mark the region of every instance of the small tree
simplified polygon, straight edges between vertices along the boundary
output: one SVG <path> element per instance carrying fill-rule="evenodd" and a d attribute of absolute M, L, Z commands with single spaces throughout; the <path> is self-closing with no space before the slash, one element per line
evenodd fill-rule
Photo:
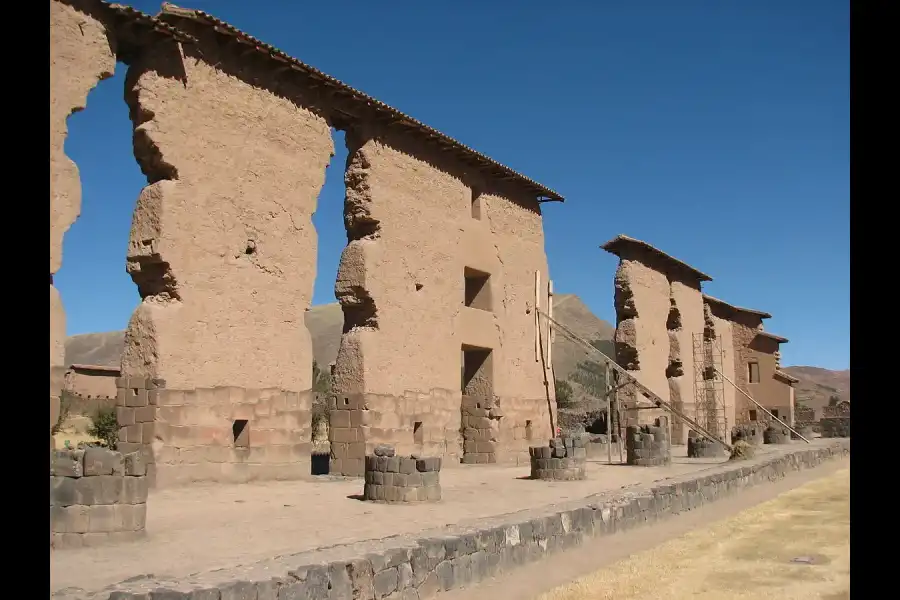
<path fill-rule="evenodd" d="M 105 446 L 111 450 L 116 450 L 118 439 L 118 432 L 119 428 L 117 420 L 116 411 L 114 407 L 101 407 L 92 418 L 92 423 L 88 430 L 88 434 L 102 442 Z"/>
<path fill-rule="evenodd" d="M 832 395 L 829 399 L 828 404 L 829 407 L 834 407 L 838 405 L 840 403 L 841 399 L 840 397 L 836 395 Z"/>
<path fill-rule="evenodd" d="M 573 396 L 573 389 L 569 382 L 565 380 L 556 379 L 554 384 L 557 404 L 559 406 L 567 406 L 571 404 Z"/>

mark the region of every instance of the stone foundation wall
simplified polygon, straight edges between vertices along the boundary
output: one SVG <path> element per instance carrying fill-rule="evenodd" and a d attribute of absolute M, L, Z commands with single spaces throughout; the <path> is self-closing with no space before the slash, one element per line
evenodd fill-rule
<path fill-rule="evenodd" d="M 546 447 L 533 447 L 529 449 L 532 479 L 561 481 L 582 480 L 586 478 L 586 457 L 585 442 L 581 436 L 573 437 L 553 438 Z"/>
<path fill-rule="evenodd" d="M 117 418 L 119 426 L 119 449 L 125 453 L 140 452 L 146 462 L 151 486 L 164 487 L 202 481 L 239 483 L 256 480 L 296 479 L 311 475 L 310 458 L 311 399 L 309 395 L 276 389 L 252 390 L 230 387 L 183 390 L 168 389 L 164 380 L 132 376 L 117 379 Z"/>
<path fill-rule="evenodd" d="M 687 454 L 688 458 L 719 458 L 723 456 L 724 450 L 721 445 L 707 438 L 699 436 L 695 432 L 691 431 L 688 439 L 687 448 Z"/>
<path fill-rule="evenodd" d="M 724 463 L 703 474 L 686 475 L 609 496 L 584 498 L 525 517 L 515 514 L 502 520 L 477 523 L 469 531 L 414 541 L 411 545 L 385 540 L 388 549 L 359 558 L 350 558 L 357 549 L 347 547 L 347 558 L 324 564 L 303 563 L 304 557 L 289 556 L 257 564 L 253 575 L 223 570 L 215 583 L 206 573 L 174 583 L 151 577 L 115 586 L 113 591 L 91 596 L 91 600 L 145 600 L 151 591 L 157 596 L 184 597 L 177 592 L 215 598 L 329 598 L 333 600 L 430 599 L 443 592 L 470 586 L 525 565 L 537 564 L 548 555 L 575 548 L 592 538 L 629 531 L 734 495 L 759 484 L 779 480 L 791 472 L 803 470 L 849 454 L 849 441 L 841 440 L 827 446 L 807 447 L 775 456 L 760 457 L 739 463 Z M 87 600 L 88 594 L 57 594 L 53 600 Z"/>
<path fill-rule="evenodd" d="M 637 466 L 656 466 L 667 465 L 671 463 L 671 451 L 669 442 L 667 418 L 662 417 L 657 419 L 655 425 L 628 426 L 626 434 L 626 461 L 628 465 Z"/>
<path fill-rule="evenodd" d="M 379 501 L 393 503 L 433 502 L 441 500 L 440 474 L 442 461 L 440 457 L 396 456 L 393 448 L 382 446 L 375 448 L 375 454 L 365 457 L 365 482 L 363 498 L 370 501 Z"/>
<path fill-rule="evenodd" d="M 98 545 L 107 542 L 117 542 L 135 539 L 143 535 L 145 531 L 148 489 L 145 464 L 139 452 L 125 454 L 91 446 L 84 449 L 54 451 L 51 461 L 50 482 L 50 519 L 51 547 L 56 549 Z"/>
<path fill-rule="evenodd" d="M 789 444 L 791 441 L 791 434 L 790 429 L 780 424 L 773 422 L 764 430 L 763 434 L 764 444 Z"/>
<path fill-rule="evenodd" d="M 823 417 L 820 422 L 822 437 L 827 438 L 850 438 L 851 423 L 849 415 L 848 417 Z"/>

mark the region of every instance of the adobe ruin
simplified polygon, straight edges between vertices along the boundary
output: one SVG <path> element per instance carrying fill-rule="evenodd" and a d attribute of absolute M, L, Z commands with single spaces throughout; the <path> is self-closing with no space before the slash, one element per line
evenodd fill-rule
<path fill-rule="evenodd" d="M 616 361 L 666 402 L 693 419 L 697 415 L 695 374 L 694 335 L 703 335 L 706 324 L 700 283 L 713 280 L 710 276 L 642 241 L 621 234 L 600 247 L 620 258 L 615 278 L 616 331 L 615 336 Z M 650 425 L 667 413 L 655 407 L 629 385 L 619 393 L 619 399 L 631 424 Z M 671 441 L 675 444 L 687 444 L 689 432 L 682 419 L 672 419 Z"/>
<path fill-rule="evenodd" d="M 422 453 L 458 462 L 464 457 L 463 398 L 484 398 L 493 406 L 487 435 L 493 461 L 526 462 L 529 440 L 551 437 L 555 397 L 545 353 L 535 351 L 535 304 L 548 305 L 548 288 L 535 289 L 535 281 L 549 282 L 540 205 L 562 196 L 421 123 L 205 13 L 165 4 L 157 18 L 97 0 L 51 0 L 51 181 L 50 308 L 51 427 L 59 404 L 66 316 L 52 279 L 62 264 L 62 237 L 80 213 L 78 169 L 63 151 L 67 116 L 85 107 L 87 94 L 121 62 L 128 64 L 125 95 L 133 122 L 135 156 L 148 181 L 135 204 L 126 266 L 143 299 L 127 326 L 118 390 L 118 406 L 138 410 L 147 420 L 127 434 L 128 452 L 140 448 L 148 462 L 148 476 L 159 486 L 192 482 L 295 478 L 310 475 L 311 343 L 302 315 L 310 304 L 316 271 L 316 233 L 311 220 L 334 148 L 331 127 L 345 131 L 348 151 L 344 216 L 348 237 L 334 290 L 345 315 L 344 331 L 334 371 L 335 409 L 331 430 L 331 473 L 363 476 L 365 456 L 379 443 L 391 443 L 401 454 Z"/>
<path fill-rule="evenodd" d="M 726 343 L 726 357 L 729 353 L 734 360 L 727 360 L 724 372 L 737 386 L 774 415 L 789 425 L 794 425 L 795 396 L 793 386 L 798 380 L 780 369 L 780 345 L 789 342 L 786 338 L 764 331 L 763 320 L 771 317 L 770 313 L 733 305 L 712 296 L 704 295 L 704 301 L 717 333 L 727 340 L 731 340 L 730 349 Z M 774 420 L 731 385 L 726 385 L 726 406 L 728 397 L 733 397 L 733 419 L 729 422 L 739 425 L 757 421 L 769 421 Z"/>

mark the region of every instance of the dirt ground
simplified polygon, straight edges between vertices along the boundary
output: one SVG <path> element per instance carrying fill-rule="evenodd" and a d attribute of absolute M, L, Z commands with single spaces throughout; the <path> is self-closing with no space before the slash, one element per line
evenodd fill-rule
<path fill-rule="evenodd" d="M 318 481 L 269 482 L 238 485 L 200 485 L 151 492 L 148 505 L 147 540 L 112 546 L 54 551 L 50 557 L 52 591 L 74 586 L 90 591 L 146 573 L 176 577 L 215 569 L 232 568 L 281 555 L 311 552 L 302 559 L 316 562 L 322 558 L 319 549 L 341 545 L 354 545 L 333 552 L 361 554 L 374 550 L 368 542 L 394 536 L 416 536 L 429 530 L 449 531 L 449 527 L 464 526 L 483 519 L 580 499 L 595 494 L 718 467 L 725 459 L 690 461 L 683 456 L 684 447 L 674 448 L 680 454 L 670 467 L 639 468 L 588 461 L 588 480 L 573 482 L 528 481 L 529 467 L 481 466 L 445 468 L 442 473 L 443 500 L 439 503 L 403 506 L 369 503 L 350 498 L 362 492 L 362 480 L 329 478 Z"/>
<path fill-rule="evenodd" d="M 849 500 L 846 492 L 849 475 L 850 458 L 831 461 L 809 470 L 790 473 L 782 479 L 750 488 L 738 494 L 672 517 L 648 527 L 594 539 L 577 548 L 544 558 L 538 569 L 531 566 L 513 570 L 475 586 L 441 594 L 442 600 L 535 600 L 568 600 L 688 598 L 737 599 L 745 597 L 814 598 L 841 600 L 849 597 Z M 834 533 L 833 551 L 846 553 L 842 559 L 819 565 L 777 562 L 788 553 L 791 559 L 807 555 L 814 559 L 831 556 L 817 547 Z M 742 529 L 734 535 L 743 536 L 734 546 L 719 537 L 712 543 L 708 531 L 721 535 L 722 526 Z M 778 550 L 770 562 L 745 551 L 756 547 L 756 536 L 762 537 L 760 548 L 776 546 Z M 810 523 L 823 518 L 828 532 L 819 540 L 803 537 Z M 687 562 L 685 558 L 705 545 L 713 546 L 700 550 L 718 565 L 705 568 L 700 561 Z M 775 517 L 781 526 L 774 532 L 778 539 L 804 548 L 777 543 L 765 520 Z M 834 591 L 815 581 L 821 576 L 834 578 Z M 773 568 L 777 574 L 760 583 Z M 809 546 L 815 547 L 817 554 L 809 554 Z M 665 575 L 655 573 L 659 564 Z M 804 579 L 791 580 L 793 574 Z M 742 588 L 747 584 L 749 595 Z"/>
<path fill-rule="evenodd" d="M 793 600 L 849 598 L 850 576 L 850 472 L 848 468 L 797 489 L 736 516 L 670 541 L 541 596 L 539 600 L 647 600 L 663 597 L 670 600 L 695 599 L 742 599 L 789 598 Z"/>

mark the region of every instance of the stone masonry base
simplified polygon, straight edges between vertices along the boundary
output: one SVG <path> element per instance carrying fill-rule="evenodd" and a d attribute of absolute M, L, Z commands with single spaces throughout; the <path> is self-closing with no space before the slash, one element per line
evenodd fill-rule
<path fill-rule="evenodd" d="M 553 438 L 547 447 L 530 447 L 530 456 L 531 478 L 538 480 L 550 480 L 565 481 L 582 480 L 586 478 L 586 452 L 583 438 L 567 436 L 562 438 Z"/>
<path fill-rule="evenodd" d="M 407 457 L 370 455 L 365 458 L 365 482 L 363 498 L 370 501 L 379 501 L 393 503 L 404 503 L 434 501 L 441 501 L 440 471 L 442 462 L 440 457 Z"/>
<path fill-rule="evenodd" d="M 326 598 L 334 600 L 426 600 L 442 592 L 472 585 L 510 569 L 539 561 L 546 555 L 579 546 L 588 538 L 626 531 L 726 497 L 758 484 L 783 478 L 787 473 L 814 467 L 828 460 L 850 454 L 850 440 L 835 440 L 827 444 L 817 444 L 737 463 L 726 462 L 703 473 L 680 476 L 654 484 L 652 488 L 618 493 L 613 497 L 589 497 L 561 506 L 546 507 L 546 515 L 526 520 L 513 514 L 504 524 L 474 528 L 468 533 L 419 540 L 413 545 L 393 548 L 363 557 L 320 564 L 301 566 L 289 557 L 256 571 L 259 575 L 255 578 L 224 571 L 215 579 L 185 579 L 174 583 L 150 578 L 125 583 L 92 596 L 59 592 L 52 597 L 56 600 L 96 599 L 143 600 L 150 598 L 252 598 L 256 600 L 273 600 L 293 598 Z"/>

